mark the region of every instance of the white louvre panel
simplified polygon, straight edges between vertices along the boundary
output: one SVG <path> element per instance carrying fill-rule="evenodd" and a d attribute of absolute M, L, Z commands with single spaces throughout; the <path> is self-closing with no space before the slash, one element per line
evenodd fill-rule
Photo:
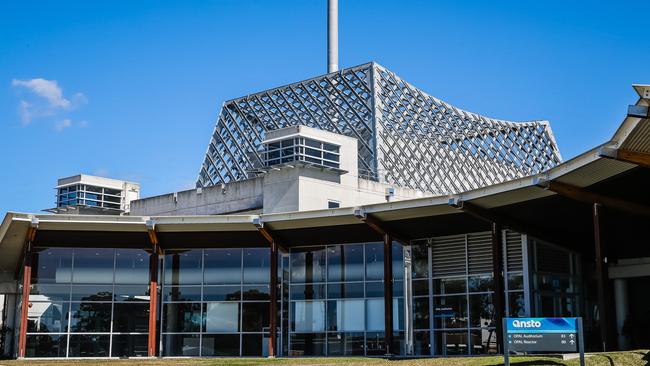
<path fill-rule="evenodd" d="M 483 233 L 474 233 L 468 235 L 468 270 L 469 274 L 490 273 L 493 271 L 492 260 L 492 241 L 490 232 Z"/>
<path fill-rule="evenodd" d="M 537 268 L 539 272 L 564 273 L 570 273 L 570 256 L 568 252 L 537 242 Z"/>
<path fill-rule="evenodd" d="M 465 242 L 465 235 L 456 235 L 454 236 L 450 236 L 434 238 L 432 240 L 432 269 L 434 277 L 458 275 L 466 275 Z"/>
<path fill-rule="evenodd" d="M 506 267 L 508 271 L 519 271 L 523 270 L 523 264 L 522 241 L 522 234 L 508 230 L 506 230 L 505 233 L 506 247 L 505 245 L 506 253 Z"/>

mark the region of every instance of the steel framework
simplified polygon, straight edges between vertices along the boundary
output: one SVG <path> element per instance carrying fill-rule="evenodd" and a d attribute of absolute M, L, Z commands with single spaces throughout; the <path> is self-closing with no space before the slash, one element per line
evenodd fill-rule
<path fill-rule="evenodd" d="M 197 188 L 252 178 L 263 165 L 261 142 L 267 131 L 294 125 L 304 125 L 358 138 L 359 177 L 440 194 L 458 193 L 542 172 L 551 168 L 561 162 L 561 157 L 551 130 L 548 121 L 513 122 L 488 118 L 458 109 L 423 92 L 406 82 L 390 71 L 375 63 L 369 63 L 224 102 L 197 181 Z"/>

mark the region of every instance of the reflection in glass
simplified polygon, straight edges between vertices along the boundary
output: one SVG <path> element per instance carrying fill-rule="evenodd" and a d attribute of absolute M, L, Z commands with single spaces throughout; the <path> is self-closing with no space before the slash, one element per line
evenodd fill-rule
<path fill-rule="evenodd" d="M 341 332 L 358 331 L 362 331 L 365 329 L 364 322 L 364 299 L 359 299 L 357 300 L 342 300 L 328 301 L 327 306 L 328 331 L 337 331 Z"/>
<path fill-rule="evenodd" d="M 366 299 L 366 330 L 371 331 L 384 331 L 385 327 L 384 299 Z M 404 323 L 404 300 L 395 298 L 393 300 L 393 330 L 399 330 L 403 329 Z"/>
<path fill-rule="evenodd" d="M 328 334 L 328 356 L 350 356 L 357 355 L 361 356 L 364 355 L 364 332 L 357 332 L 355 333 L 332 333 Z"/>
<path fill-rule="evenodd" d="M 412 290 L 413 296 L 427 296 L 429 293 L 428 289 L 429 281 L 426 279 L 422 280 L 413 280 L 412 283 Z"/>
<path fill-rule="evenodd" d="M 419 298 L 413 298 L 413 323 L 414 329 L 429 329 L 430 326 L 429 321 L 429 297 L 421 297 Z"/>
<path fill-rule="evenodd" d="M 188 302 L 195 301 L 201 301 L 201 286 L 165 286 L 163 294 L 163 301 L 184 301 Z M 239 286 L 237 286 L 237 291 L 239 291 Z M 204 289 L 208 289 L 207 287 Z"/>
<path fill-rule="evenodd" d="M 205 332 L 235 332 L 239 331 L 239 303 L 223 302 L 206 303 L 206 315 Z"/>
<path fill-rule="evenodd" d="M 413 345 L 414 355 L 431 355 L 430 332 L 428 331 L 418 331 L 414 333 L 413 338 L 414 342 Z"/>
<path fill-rule="evenodd" d="M 241 286 L 203 286 L 203 297 L 204 301 L 241 301 Z M 185 295 L 180 298 L 186 298 L 190 297 L 200 299 L 200 288 L 197 288 L 197 294 L 191 296 Z"/>
<path fill-rule="evenodd" d="M 72 285 L 72 301 L 112 301 L 113 293 L 113 285 Z"/>
<path fill-rule="evenodd" d="M 125 333 L 134 332 L 148 332 L 149 318 L 149 303 L 115 303 L 114 308 L 113 331 Z"/>
<path fill-rule="evenodd" d="M 200 334 L 164 334 L 162 336 L 164 356 L 199 356 L 200 352 Z"/>
<path fill-rule="evenodd" d="M 35 253 L 32 266 L 32 283 L 35 284 L 53 283 L 64 284 L 71 282 L 72 254 L 72 249 L 56 248 L 50 248 L 46 249 L 35 249 Z"/>
<path fill-rule="evenodd" d="M 201 284 L 202 282 L 202 250 L 184 250 L 172 251 L 170 250 L 165 252 L 164 265 L 164 274 L 165 284 L 172 285 Z"/>
<path fill-rule="evenodd" d="M 66 357 L 67 334 L 60 335 L 53 334 L 49 335 L 26 335 L 26 344 L 25 357 L 41 357 L 45 358 L 56 357 Z"/>
<path fill-rule="evenodd" d="M 111 303 L 95 303 L 83 302 L 81 303 L 72 303 L 71 305 L 70 328 L 71 332 L 110 332 L 111 314 Z"/>
<path fill-rule="evenodd" d="M 482 292 L 493 291 L 493 277 L 490 273 L 485 275 L 477 275 L 469 277 L 468 286 L 468 292 Z"/>
<path fill-rule="evenodd" d="M 291 251 L 290 255 L 291 267 L 291 279 L 292 283 L 303 283 L 324 282 L 326 278 L 326 253 L 324 248 L 299 248 Z"/>
<path fill-rule="evenodd" d="M 149 259 L 150 255 L 146 251 L 139 249 L 116 249 L 115 264 L 115 284 L 149 284 Z"/>
<path fill-rule="evenodd" d="M 115 301 L 149 301 L 150 298 L 149 293 L 149 285 L 144 285 L 115 285 L 114 289 L 114 293 Z"/>
<path fill-rule="evenodd" d="M 456 296 L 434 297 L 434 329 L 467 327 L 467 299 L 465 295 L 456 295 Z"/>
<path fill-rule="evenodd" d="M 112 344 L 112 357 L 147 357 L 148 355 L 147 349 L 148 335 L 113 335 Z"/>
<path fill-rule="evenodd" d="M 423 244 L 419 245 L 412 245 L 411 249 L 412 261 L 412 278 L 428 278 L 428 248 Z"/>
<path fill-rule="evenodd" d="M 263 284 L 269 282 L 270 264 L 270 250 L 267 248 L 245 248 L 243 251 L 243 270 L 244 272 L 243 283 L 248 284 Z"/>
<path fill-rule="evenodd" d="M 201 303 L 169 303 L 163 305 L 163 318 L 164 330 L 167 332 L 199 332 L 201 328 Z"/>
<path fill-rule="evenodd" d="M 202 336 L 201 356 L 239 356 L 240 342 L 240 338 L 239 334 L 206 334 Z"/>
<path fill-rule="evenodd" d="M 366 245 L 365 251 L 366 259 L 366 280 L 383 280 L 383 243 L 371 243 Z"/>
<path fill-rule="evenodd" d="M 363 245 L 338 245 L 334 246 L 328 247 L 327 251 L 328 261 L 328 281 L 338 282 L 339 281 L 362 281 L 364 277 L 363 259 Z"/>
<path fill-rule="evenodd" d="M 516 291 L 518 292 L 508 292 L 509 310 L 509 317 L 526 317 L 526 306 L 525 302 L 524 293 Z"/>
<path fill-rule="evenodd" d="M 258 357 L 265 356 L 264 351 L 263 334 L 242 334 L 242 356 L 254 356 Z"/>
<path fill-rule="evenodd" d="M 293 314 L 291 325 L 291 330 L 298 332 L 321 332 L 325 330 L 325 301 L 296 301 L 291 303 L 291 314 Z"/>
<path fill-rule="evenodd" d="M 393 279 L 404 279 L 403 251 L 403 246 L 397 242 L 393 241 L 392 244 L 392 269 Z"/>
<path fill-rule="evenodd" d="M 255 302 L 253 303 L 242 303 L 242 330 L 245 332 L 262 332 L 264 328 L 269 328 L 269 302 Z"/>
<path fill-rule="evenodd" d="M 69 357 L 109 357 L 109 349 L 110 335 L 70 335 Z"/>
<path fill-rule="evenodd" d="M 366 285 L 366 297 L 369 298 L 375 297 L 379 297 L 383 298 L 384 294 L 384 287 L 383 282 L 367 282 Z"/>
<path fill-rule="evenodd" d="M 326 286 L 325 284 L 301 284 L 297 285 L 291 285 L 291 300 L 301 300 L 324 299 Z"/>
<path fill-rule="evenodd" d="M 70 284 L 62 285 L 38 284 L 32 284 L 30 288 L 30 299 L 34 299 L 37 301 L 69 301 L 70 295 Z"/>
<path fill-rule="evenodd" d="M 242 277 L 242 249 L 209 249 L 204 251 L 204 284 L 240 284 Z"/>
<path fill-rule="evenodd" d="M 468 338 L 467 331 L 462 332 L 436 332 L 434 338 L 436 346 L 435 347 L 435 354 L 444 356 L 461 355 L 466 355 L 468 352 Z"/>
<path fill-rule="evenodd" d="M 327 284 L 328 294 L 328 299 L 345 298 L 364 298 L 364 286 L 363 282 L 355 283 L 350 283 L 341 282 L 341 283 Z"/>
<path fill-rule="evenodd" d="M 523 290 L 524 288 L 523 279 L 523 275 L 521 274 L 517 274 L 509 273 L 507 277 L 508 285 L 508 290 Z"/>
<path fill-rule="evenodd" d="M 475 355 L 493 354 L 497 354 L 497 335 L 495 329 L 482 329 L 478 330 L 471 330 L 471 353 Z"/>
<path fill-rule="evenodd" d="M 458 277 L 456 278 L 450 278 L 434 279 L 434 294 L 438 295 L 441 294 L 466 293 L 466 279 L 463 277 Z"/>
<path fill-rule="evenodd" d="M 383 331 L 379 332 L 366 332 L 366 354 L 370 356 L 373 355 L 386 355 L 385 335 Z"/>
<path fill-rule="evenodd" d="M 492 294 L 483 294 L 479 295 L 469 295 L 471 320 L 471 327 L 490 327 L 495 326 L 494 321 L 494 307 L 492 303 Z"/>
<path fill-rule="evenodd" d="M 72 279 L 72 283 L 83 284 L 113 284 L 114 260 L 115 249 L 89 248 L 75 248 L 74 253 L 74 269 Z"/>
<path fill-rule="evenodd" d="M 291 352 L 290 356 L 325 356 L 325 342 L 326 340 L 325 333 L 291 333 Z"/>
<path fill-rule="evenodd" d="M 270 289 L 269 285 L 251 285 L 247 286 L 243 286 L 243 299 L 246 300 L 261 301 L 266 300 L 267 302 L 270 298 Z"/>
<path fill-rule="evenodd" d="M 67 303 L 63 303 L 41 302 L 33 301 L 29 303 L 32 306 L 28 308 L 28 326 L 27 331 L 32 332 L 49 333 L 64 332 L 64 324 L 67 324 L 67 320 L 69 304 Z M 33 300 L 31 296 L 29 300 Z"/>

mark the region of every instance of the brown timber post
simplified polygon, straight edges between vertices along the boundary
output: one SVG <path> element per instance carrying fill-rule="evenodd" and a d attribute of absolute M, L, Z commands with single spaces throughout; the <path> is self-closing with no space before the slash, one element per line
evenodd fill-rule
<path fill-rule="evenodd" d="M 393 355 L 393 292 L 392 281 L 393 277 L 392 270 L 392 239 L 389 234 L 383 234 L 384 248 L 384 297 L 385 319 L 385 333 L 386 355 Z"/>
<path fill-rule="evenodd" d="M 150 302 L 149 315 L 148 340 L 148 346 L 147 348 L 149 357 L 156 357 L 157 353 L 157 330 L 158 308 L 158 268 L 160 247 L 153 223 L 148 221 L 148 233 L 151 245 L 153 250 L 150 256 L 149 271 L 150 282 L 149 287 Z"/>
<path fill-rule="evenodd" d="M 21 308 L 21 312 L 19 333 L 18 358 L 24 358 L 26 353 L 26 339 L 29 305 L 29 298 L 31 282 L 33 257 L 32 244 L 35 238 L 37 225 L 37 221 L 32 220 L 32 224 L 28 229 L 26 236 L 25 243 L 23 267 L 23 275 Z"/>
<path fill-rule="evenodd" d="M 597 280 L 598 303 L 600 328 L 602 347 L 603 352 L 610 350 L 611 346 L 609 341 L 608 324 L 607 288 L 608 284 L 608 272 L 606 264 L 606 259 L 605 248 L 601 234 L 601 221 L 602 207 L 600 203 L 593 203 L 593 210 L 594 239 L 595 251 L 595 268 Z"/>
<path fill-rule="evenodd" d="M 502 353 L 504 340 L 502 339 L 503 329 L 503 319 L 505 315 L 505 302 L 504 298 L 505 292 L 504 279 L 503 252 L 503 244 L 502 231 L 500 226 L 497 222 L 492 222 L 492 257 L 493 267 L 494 289 L 494 302 L 497 342 L 497 351 Z"/>

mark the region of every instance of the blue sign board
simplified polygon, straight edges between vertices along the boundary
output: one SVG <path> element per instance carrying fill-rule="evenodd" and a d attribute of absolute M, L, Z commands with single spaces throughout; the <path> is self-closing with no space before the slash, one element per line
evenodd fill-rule
<path fill-rule="evenodd" d="M 549 352 L 558 353 L 567 353 L 580 352 L 581 358 L 581 365 L 584 365 L 584 361 L 582 341 L 582 327 L 580 318 L 504 318 L 503 324 L 504 326 L 504 354 L 506 361 L 506 365 L 509 365 L 509 352 L 528 353 L 532 352 L 537 353 Z"/>

